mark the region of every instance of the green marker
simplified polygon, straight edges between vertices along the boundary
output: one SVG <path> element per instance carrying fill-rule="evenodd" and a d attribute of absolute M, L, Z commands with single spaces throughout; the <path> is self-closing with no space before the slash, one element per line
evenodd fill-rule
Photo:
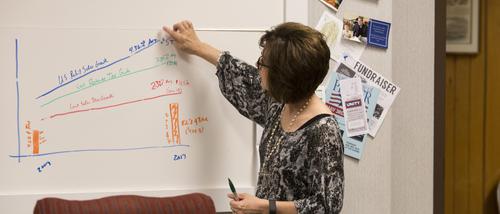
<path fill-rule="evenodd" d="M 236 201 L 240 200 L 239 199 L 235 188 L 231 180 L 228 178 L 229 185 L 232 192 L 234 196 L 235 200 Z"/>

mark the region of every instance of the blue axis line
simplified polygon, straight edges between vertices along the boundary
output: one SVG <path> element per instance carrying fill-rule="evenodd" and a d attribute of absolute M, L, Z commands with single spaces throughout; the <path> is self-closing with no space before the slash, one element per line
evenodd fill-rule
<path fill-rule="evenodd" d="M 83 75 L 76 78 L 63 84 L 56 87 L 41 95 L 35 98 L 37 99 L 41 98 L 64 86 L 88 75 L 95 72 L 108 67 L 126 59 L 127 59 L 136 54 L 144 50 L 157 44 L 159 43 L 157 42 L 154 43 L 140 50 L 129 55 L 119 59 L 111 63 L 99 68 L 92 70 L 88 72 Z"/>
<path fill-rule="evenodd" d="M 19 69 L 18 63 L 19 59 L 18 54 L 18 40 L 16 37 L 15 42 L 15 50 L 16 68 L 16 88 L 17 106 L 17 128 L 18 146 L 18 156 L 20 156 L 20 114 L 19 109 L 20 111 L 19 92 L 19 81 L 18 77 Z M 22 158 L 18 157 L 18 163 L 20 163 L 21 159 Z"/>
<path fill-rule="evenodd" d="M 131 148 L 111 149 L 90 149 L 70 150 L 53 152 L 37 154 L 19 155 L 9 155 L 9 157 L 14 158 L 19 158 L 36 157 L 53 155 L 58 154 L 71 153 L 92 152 L 116 152 L 125 151 L 138 150 L 157 149 L 161 149 L 177 147 L 190 147 L 189 145 L 179 144 L 180 145 L 175 145 L 157 146 L 141 147 Z"/>

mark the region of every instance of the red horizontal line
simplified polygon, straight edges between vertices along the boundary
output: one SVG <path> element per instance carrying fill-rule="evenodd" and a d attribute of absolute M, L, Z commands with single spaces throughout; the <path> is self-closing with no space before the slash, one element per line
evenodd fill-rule
<path fill-rule="evenodd" d="M 90 111 L 102 110 L 107 109 L 113 108 L 121 106 L 130 104 L 144 101 L 151 100 L 167 96 L 182 94 L 182 91 L 179 92 L 174 93 L 170 93 L 162 94 L 157 96 L 140 99 L 136 100 L 130 101 L 125 102 L 112 105 L 105 106 L 101 107 L 97 107 L 86 109 L 79 110 L 62 113 L 55 114 L 50 116 L 49 118 L 51 119 L 56 117 L 63 116 L 71 114 L 80 113 Z"/>

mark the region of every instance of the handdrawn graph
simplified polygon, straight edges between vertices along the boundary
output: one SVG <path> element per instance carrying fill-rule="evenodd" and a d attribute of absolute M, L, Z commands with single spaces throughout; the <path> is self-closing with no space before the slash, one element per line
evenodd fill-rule
<path fill-rule="evenodd" d="M 145 34 L 137 40 L 110 45 L 110 55 L 93 57 L 90 51 L 81 46 L 73 47 L 74 52 L 83 51 L 87 57 L 69 57 L 77 63 L 65 62 L 50 68 L 51 63 L 46 62 L 62 56 L 41 55 L 47 60 L 34 60 L 46 65 L 37 65 L 31 61 L 32 57 L 23 55 L 23 51 L 33 53 L 47 48 L 47 46 L 41 47 L 23 46 L 24 39 L 16 38 L 13 42 L 16 67 L 16 85 L 18 132 L 17 152 L 8 156 L 21 162 L 21 159 L 73 153 L 111 152 L 159 149 L 179 147 L 191 147 L 187 140 L 181 143 L 183 136 L 191 138 L 203 135 L 209 119 L 205 113 L 189 111 L 189 103 L 182 101 L 192 88 L 191 80 L 180 72 L 177 53 L 173 47 L 173 40 L 164 35 L 159 36 Z M 111 143 L 107 145 L 92 143 L 84 137 L 90 134 L 106 139 L 113 134 L 100 131 L 109 126 L 115 126 L 125 130 L 127 126 L 116 119 L 135 124 L 138 117 L 134 112 L 150 108 L 149 114 L 158 114 L 163 123 L 161 132 L 144 133 L 158 135 L 150 145 L 123 143 L 134 142 L 134 139 L 103 140 Z M 77 131 L 67 130 L 72 126 L 79 127 L 89 125 L 88 120 L 94 120 L 95 129 L 87 127 Z M 63 138 L 69 136 L 76 142 L 67 146 L 55 145 L 69 140 Z M 68 46 L 75 42 L 58 41 L 60 45 L 48 45 L 55 48 Z M 47 75 L 33 74 L 33 68 Z M 84 139 L 78 141 L 76 136 Z M 39 76 L 32 79 L 32 75 Z"/>
<path fill-rule="evenodd" d="M 253 128 L 252 122 L 242 116 L 220 93 L 215 66 L 199 58 L 179 53 L 167 35 L 157 35 L 158 29 L 43 29 L 22 28 L 16 29 L 0 29 L 0 99 L 2 103 L 0 107 L 0 168 L 5 175 L 0 180 L 0 194 L 22 193 L 85 192 L 90 190 L 117 192 L 121 191 L 190 188 L 200 189 L 213 187 L 214 183 L 223 182 L 227 175 L 242 180 L 252 178 L 255 158 Z M 200 36 L 218 47 L 230 50 L 247 61 L 255 61 L 260 50 L 255 43 L 261 34 L 255 33 L 201 32 Z M 232 41 L 245 41 L 240 45 L 234 45 Z M 241 170 L 242 166 L 247 166 L 248 170 Z"/>

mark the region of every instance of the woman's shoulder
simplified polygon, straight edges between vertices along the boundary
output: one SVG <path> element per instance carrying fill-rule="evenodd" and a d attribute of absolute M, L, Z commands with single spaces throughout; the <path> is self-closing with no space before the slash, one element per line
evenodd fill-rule
<path fill-rule="evenodd" d="M 320 114 L 315 117 L 309 121 L 308 120 L 309 125 L 304 128 L 304 132 L 311 140 L 312 145 L 320 146 L 324 146 L 326 142 L 326 144 L 341 146 L 338 144 L 342 144 L 341 136 L 341 132 L 337 122 L 334 115 L 328 114 Z"/>
<path fill-rule="evenodd" d="M 300 129 L 306 129 L 310 132 L 319 132 L 329 130 L 334 130 L 338 129 L 338 125 L 334 115 L 330 113 L 318 113 L 318 114 L 314 116 L 305 123 L 304 123 Z"/>

